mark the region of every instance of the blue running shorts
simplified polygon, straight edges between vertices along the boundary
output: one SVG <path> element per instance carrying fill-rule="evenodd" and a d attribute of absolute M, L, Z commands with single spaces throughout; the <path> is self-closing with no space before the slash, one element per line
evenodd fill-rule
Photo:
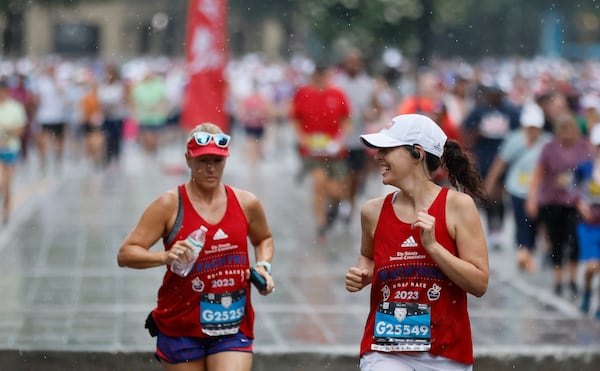
<path fill-rule="evenodd" d="M 157 339 L 157 347 L 155 356 L 158 360 L 173 364 L 178 363 L 191 361 L 203 358 L 221 352 L 230 351 L 249 352 L 253 352 L 253 340 L 240 333 L 234 335 L 230 335 L 215 337 L 203 338 L 183 336 L 173 337 L 168 336 L 159 331 Z"/>
<path fill-rule="evenodd" d="M 580 223 L 577 227 L 578 237 L 580 244 L 580 261 L 585 262 L 589 260 L 600 260 L 600 226 L 596 225 L 589 225 L 585 223 Z"/>
<path fill-rule="evenodd" d="M 19 157 L 19 152 L 17 151 L 8 151 L 0 150 L 0 162 L 1 162 L 7 165 L 12 165 L 16 163 Z"/>

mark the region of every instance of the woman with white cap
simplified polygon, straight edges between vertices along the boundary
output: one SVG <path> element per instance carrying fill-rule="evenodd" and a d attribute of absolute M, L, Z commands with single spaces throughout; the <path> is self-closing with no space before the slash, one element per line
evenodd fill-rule
<path fill-rule="evenodd" d="M 358 264 L 346 273 L 346 290 L 355 293 L 371 283 L 370 311 L 366 323 L 360 351 L 362 371 L 421 370 L 471 370 L 474 362 L 469 318 L 467 310 L 467 293 L 481 297 L 488 288 L 489 268 L 486 240 L 479 214 L 473 197 L 485 198 L 482 181 L 469 158 L 456 142 L 449 140 L 438 124 L 426 116 L 417 114 L 407 114 L 396 117 L 378 133 L 360 136 L 364 144 L 377 150 L 375 158 L 381 169 L 383 183 L 398 188 L 395 192 L 367 201 L 361 209 L 362 238 Z M 431 172 L 441 166 L 447 171 L 449 180 L 454 187 L 470 194 L 439 186 L 431 180 Z"/>
<path fill-rule="evenodd" d="M 518 265 L 522 269 L 529 271 L 534 270 L 533 253 L 535 247 L 538 221 L 525 214 L 525 204 L 532 174 L 544 145 L 552 140 L 552 134 L 543 131 L 545 119 L 542 109 L 536 104 L 532 102 L 525 104 L 520 115 L 521 129 L 512 133 L 504 140 L 496 157 L 489 170 L 485 179 L 485 186 L 488 193 L 493 191 L 494 187 L 506 171 L 504 182 L 505 189 L 511 197 L 514 218 Z"/>

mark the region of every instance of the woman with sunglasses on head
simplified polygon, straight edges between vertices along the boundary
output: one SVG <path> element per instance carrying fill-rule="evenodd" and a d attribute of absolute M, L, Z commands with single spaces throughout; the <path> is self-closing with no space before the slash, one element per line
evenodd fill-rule
<path fill-rule="evenodd" d="M 186 162 L 191 171 L 190 181 L 162 194 L 150 204 L 123 243 L 118 254 L 118 266 L 140 269 L 167 266 L 162 285 L 158 292 L 158 304 L 147 320 L 147 327 L 157 335 L 156 356 L 168 371 L 206 371 L 229 370 L 250 371 L 252 363 L 252 354 L 254 314 L 250 296 L 250 257 L 247 244 L 248 238 L 254 246 L 255 270 L 267 283 L 259 293 L 266 296 L 274 290 L 274 283 L 269 271 L 274 251 L 272 235 L 259 199 L 249 192 L 231 187 L 221 182 L 229 150 L 230 137 L 213 124 L 205 123 L 194 128 L 188 136 Z M 202 227 L 206 232 L 205 242 L 197 258 L 194 254 L 194 242 L 187 237 Z M 195 260 L 189 275 L 183 277 L 175 273 L 171 264 L 182 264 Z M 151 247 L 162 238 L 165 251 L 150 251 Z"/>
<path fill-rule="evenodd" d="M 488 257 L 485 235 L 476 205 L 472 197 L 484 198 L 482 181 L 468 157 L 456 142 L 449 140 L 439 126 L 427 116 L 416 114 L 396 116 L 381 132 L 360 136 L 364 144 L 377 150 L 375 158 L 381 169 L 383 183 L 398 188 L 395 192 L 366 202 L 361 209 L 362 238 L 358 264 L 346 273 L 346 290 L 355 293 L 371 283 L 370 311 L 366 323 L 360 351 L 362 371 L 433 370 L 471 370 L 474 362 L 469 318 L 467 310 L 467 293 L 481 297 L 487 290 L 489 274 Z M 470 194 L 439 186 L 432 180 L 431 173 L 441 166 L 446 171 L 451 185 Z"/>

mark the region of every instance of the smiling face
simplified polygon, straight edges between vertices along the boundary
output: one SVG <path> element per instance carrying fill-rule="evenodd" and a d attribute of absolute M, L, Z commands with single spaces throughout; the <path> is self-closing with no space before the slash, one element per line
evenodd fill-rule
<path fill-rule="evenodd" d="M 407 148 L 401 147 L 394 147 L 390 148 L 379 148 L 374 158 L 376 162 L 379 166 L 381 171 L 382 179 L 383 184 L 397 186 L 410 174 L 411 174 L 417 161 L 410 153 Z"/>

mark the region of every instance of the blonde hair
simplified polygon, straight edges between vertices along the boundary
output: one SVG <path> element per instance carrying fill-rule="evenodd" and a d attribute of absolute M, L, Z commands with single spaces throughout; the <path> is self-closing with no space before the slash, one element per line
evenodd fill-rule
<path fill-rule="evenodd" d="M 207 122 L 198 125 L 193 129 L 190 131 L 188 135 L 187 140 L 188 141 L 193 137 L 195 133 L 199 132 L 203 132 L 211 134 L 222 134 L 223 132 L 221 128 L 216 125 L 212 123 Z"/>

